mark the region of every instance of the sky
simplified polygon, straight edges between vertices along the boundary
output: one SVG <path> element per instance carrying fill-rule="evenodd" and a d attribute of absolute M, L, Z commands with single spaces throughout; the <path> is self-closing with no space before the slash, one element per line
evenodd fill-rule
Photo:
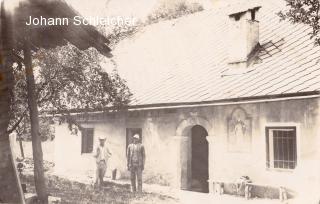
<path fill-rule="evenodd" d="M 86 17 L 89 16 L 99 16 L 103 17 L 110 16 L 116 16 L 133 17 L 141 19 L 145 18 L 149 13 L 159 5 L 159 2 L 167 2 L 169 3 L 183 1 L 195 2 L 199 2 L 206 9 L 210 8 L 214 2 L 219 1 L 228 1 L 226 0 L 64 0 L 69 4 L 82 15 Z M 0 0 L 0 2 L 5 1 L 9 9 L 15 8 L 19 3 L 25 0 Z"/>
<path fill-rule="evenodd" d="M 73 8 L 80 12 L 81 15 L 88 16 L 118 16 L 133 17 L 141 19 L 145 18 L 153 9 L 157 7 L 159 1 L 166 1 L 170 2 L 175 1 L 181 1 L 179 0 L 90 0 L 92 1 L 86 0 L 66 0 Z M 205 8 L 210 8 L 213 2 L 218 0 L 186 0 L 188 1 L 201 3 Z"/>
<path fill-rule="evenodd" d="M 84 0 L 66 0 L 75 9 L 85 16 L 122 16 L 129 17 L 144 18 L 152 9 L 156 5 L 157 0 L 90 0 L 92 1 Z"/>

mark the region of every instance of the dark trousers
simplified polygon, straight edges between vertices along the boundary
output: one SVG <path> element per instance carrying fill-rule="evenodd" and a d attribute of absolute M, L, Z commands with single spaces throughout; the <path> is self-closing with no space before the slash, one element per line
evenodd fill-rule
<path fill-rule="evenodd" d="M 132 191 L 135 192 L 138 188 L 138 192 L 142 192 L 142 167 L 138 166 L 133 166 L 130 168 L 131 176 L 131 181 Z M 137 179 L 138 186 L 136 186 L 136 181 Z"/>

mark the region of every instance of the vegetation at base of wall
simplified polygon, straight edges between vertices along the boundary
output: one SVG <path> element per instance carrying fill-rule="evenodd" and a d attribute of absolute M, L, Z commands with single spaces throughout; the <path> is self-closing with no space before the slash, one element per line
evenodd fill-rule
<path fill-rule="evenodd" d="M 32 172 L 33 174 L 34 166 L 34 160 L 31 158 L 25 158 L 23 161 L 23 172 L 21 173 L 28 172 Z M 53 168 L 55 164 L 52 162 L 51 162 L 44 160 L 43 164 L 44 168 L 45 173 L 46 172 L 48 171 L 53 170 Z"/>
<path fill-rule="evenodd" d="M 170 186 L 170 182 L 166 179 L 160 174 L 155 174 L 155 175 L 148 177 L 145 179 L 145 183 L 150 184 L 155 184 L 165 186 Z"/>

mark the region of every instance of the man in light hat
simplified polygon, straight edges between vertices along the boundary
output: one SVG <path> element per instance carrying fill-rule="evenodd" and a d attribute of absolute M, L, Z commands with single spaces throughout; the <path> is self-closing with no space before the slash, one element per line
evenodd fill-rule
<path fill-rule="evenodd" d="M 127 151 L 127 165 L 128 169 L 131 173 L 131 180 L 132 192 L 136 192 L 137 189 L 138 188 L 138 192 L 142 192 L 142 171 L 144 170 L 145 160 L 145 151 L 144 147 L 141 143 L 140 136 L 136 133 L 133 137 L 133 143 L 128 146 Z M 138 186 L 137 188 L 136 186 L 136 178 L 137 180 Z"/>
<path fill-rule="evenodd" d="M 99 135 L 99 144 L 96 149 L 94 157 L 96 158 L 96 166 L 97 164 L 96 171 L 96 185 L 101 187 L 103 183 L 103 179 L 106 172 L 108 160 L 112 154 L 107 146 L 106 144 L 105 146 L 106 137 L 101 135 L 100 137 Z"/>

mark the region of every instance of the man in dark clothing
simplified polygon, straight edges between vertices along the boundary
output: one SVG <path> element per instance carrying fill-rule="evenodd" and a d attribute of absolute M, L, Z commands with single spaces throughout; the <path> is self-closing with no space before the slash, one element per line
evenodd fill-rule
<path fill-rule="evenodd" d="M 136 133 L 133 137 L 133 143 L 128 146 L 127 151 L 127 165 L 128 169 L 131 173 L 131 180 L 132 192 L 136 192 L 136 179 L 137 177 L 138 188 L 138 192 L 142 192 L 142 171 L 144 170 L 145 158 L 145 151 L 144 147 L 140 142 L 140 136 Z"/>

